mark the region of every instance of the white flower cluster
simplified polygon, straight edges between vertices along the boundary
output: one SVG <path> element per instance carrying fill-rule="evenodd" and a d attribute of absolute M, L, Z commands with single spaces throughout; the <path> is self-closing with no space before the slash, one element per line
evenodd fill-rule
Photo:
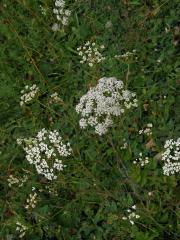
<path fill-rule="evenodd" d="M 137 107 L 137 103 L 136 94 L 124 89 L 124 85 L 122 81 L 118 80 L 114 77 L 106 77 L 99 79 L 98 84 L 94 87 L 90 88 L 90 89 L 86 94 L 82 96 L 79 103 L 76 107 L 77 113 L 81 114 L 81 118 L 79 122 L 81 128 L 84 129 L 89 125 L 94 128 L 97 134 L 102 135 L 106 133 L 108 129 L 113 123 L 113 117 L 121 116 L 125 111 L 125 110 L 133 107 Z"/>
<path fill-rule="evenodd" d="M 127 61 L 128 60 L 132 57 L 134 57 L 136 54 L 136 50 L 135 49 L 131 52 L 127 51 L 127 52 L 121 55 L 115 55 L 114 58 L 120 60 L 118 59 L 123 59 Z M 137 60 L 137 57 L 134 58 Z"/>
<path fill-rule="evenodd" d="M 66 157 L 70 155 L 72 150 L 71 151 L 70 145 L 69 143 L 65 144 L 63 143 L 62 138 L 59 134 L 57 130 L 52 131 L 44 129 L 40 130 L 35 138 L 23 139 L 17 140 L 22 146 L 23 142 L 25 144 L 24 149 L 26 153 L 26 158 L 29 163 L 35 165 L 36 169 L 38 173 L 44 175 L 48 180 L 52 180 L 58 178 L 55 174 L 55 172 L 63 170 L 65 166 L 59 158 L 62 157 Z"/>
<path fill-rule="evenodd" d="M 58 22 L 53 24 L 52 29 L 54 31 L 58 31 L 60 28 L 60 24 L 64 26 L 68 25 L 69 19 L 70 14 L 71 16 L 71 11 L 67 9 L 65 9 L 65 1 L 63 0 L 55 0 L 55 9 L 54 7 L 53 12 L 56 16 L 56 18 Z"/>
<path fill-rule="evenodd" d="M 46 189 L 50 195 L 54 196 L 58 196 L 58 193 L 56 189 L 55 189 L 51 186 L 45 186 Z"/>
<path fill-rule="evenodd" d="M 17 138 L 16 141 L 18 145 L 21 145 L 22 144 L 24 139 L 22 138 Z"/>
<path fill-rule="evenodd" d="M 149 163 L 149 158 L 148 157 L 142 158 L 142 153 L 143 152 L 139 153 L 139 157 L 134 161 L 133 162 L 134 164 L 138 164 L 142 167 L 143 167 Z"/>
<path fill-rule="evenodd" d="M 123 150 L 123 149 L 127 149 L 128 147 L 128 142 L 127 144 L 126 139 L 123 139 L 123 145 L 119 148 Z"/>
<path fill-rule="evenodd" d="M 176 140 L 171 139 L 166 141 L 164 147 L 165 150 L 162 155 L 162 160 L 165 162 L 163 167 L 163 171 L 164 175 L 168 175 L 167 176 L 175 174 L 180 172 L 180 138 L 179 138 Z"/>
<path fill-rule="evenodd" d="M 143 129 L 139 130 L 139 134 L 141 135 L 144 134 L 148 136 L 152 135 L 152 130 L 153 124 L 152 123 L 148 123 L 145 129 Z"/>
<path fill-rule="evenodd" d="M 16 231 L 19 232 L 19 238 L 23 238 L 25 235 L 28 228 L 24 225 L 18 221 L 16 223 Z"/>
<path fill-rule="evenodd" d="M 11 187 L 12 185 L 16 185 L 17 183 L 18 187 L 22 187 L 26 181 L 27 181 L 28 177 L 27 175 L 24 175 L 23 178 L 20 179 L 16 177 L 11 174 L 11 176 L 10 174 L 7 180 L 8 182 L 8 186 Z"/>
<path fill-rule="evenodd" d="M 124 220 L 129 220 L 129 221 L 133 226 L 134 224 L 134 220 L 139 218 L 141 217 L 137 214 L 136 213 L 136 205 L 134 205 L 129 209 L 127 210 L 128 214 L 128 215 L 126 218 L 125 216 L 121 218 Z"/>
<path fill-rule="evenodd" d="M 37 203 L 37 193 L 35 192 L 32 193 L 31 194 L 30 192 L 29 197 L 26 201 L 25 209 L 26 208 L 27 209 L 31 209 L 35 208 L 35 207 Z"/>
<path fill-rule="evenodd" d="M 39 5 L 42 15 L 44 15 L 45 17 L 46 13 L 46 9 L 41 5 Z"/>
<path fill-rule="evenodd" d="M 57 92 L 53 92 L 55 93 L 51 94 L 50 99 L 51 97 L 50 102 L 51 103 L 55 103 L 62 102 L 62 99 L 59 97 Z"/>
<path fill-rule="evenodd" d="M 94 64 L 99 63 L 105 59 L 100 52 L 99 49 L 103 50 L 105 48 L 104 45 L 99 46 L 94 42 L 87 41 L 84 45 L 77 48 L 78 54 L 82 59 L 80 62 L 82 64 L 87 63 L 91 68 Z"/>
<path fill-rule="evenodd" d="M 39 91 L 39 88 L 35 85 L 37 84 L 33 84 L 31 87 L 27 85 L 25 87 L 21 92 L 21 94 L 23 94 L 20 99 L 20 106 L 22 106 L 31 101 L 32 101 L 33 97 L 34 99 L 35 97 Z"/>
<path fill-rule="evenodd" d="M 105 28 L 108 29 L 112 29 L 113 25 L 111 21 L 107 21 L 105 25 Z"/>

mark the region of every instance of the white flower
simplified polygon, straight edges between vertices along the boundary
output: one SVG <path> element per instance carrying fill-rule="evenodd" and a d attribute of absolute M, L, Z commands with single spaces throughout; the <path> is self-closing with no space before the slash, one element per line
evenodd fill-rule
<path fill-rule="evenodd" d="M 76 105 L 76 110 L 81 116 L 79 123 L 81 128 L 87 128 L 89 125 L 94 128 L 97 134 L 102 135 L 106 133 L 109 127 L 113 126 L 113 117 L 118 117 L 122 115 L 126 110 L 137 106 L 137 103 L 134 103 L 133 98 L 134 100 L 136 95 L 128 90 L 125 90 L 123 82 L 113 77 L 108 78 L 104 77 L 104 78 L 99 79 L 97 86 L 91 88 L 86 94 L 81 97 L 80 102 Z M 124 143 L 124 147 L 127 147 L 127 144 Z M 128 106 L 127 104 L 128 101 Z"/>
<path fill-rule="evenodd" d="M 20 106 L 22 106 L 26 104 L 27 103 L 31 102 L 37 95 L 39 91 L 39 88 L 35 85 L 37 84 L 33 84 L 31 87 L 27 85 L 25 86 L 24 90 L 21 91 L 22 94 L 23 92 L 23 94 L 20 99 Z"/>
<path fill-rule="evenodd" d="M 68 25 L 68 18 L 65 16 L 63 16 L 62 21 L 63 26 L 64 25 Z"/>
<path fill-rule="evenodd" d="M 140 154 L 139 152 L 139 156 L 134 162 L 133 160 L 133 164 L 138 164 L 142 167 L 143 167 L 149 163 L 149 158 L 147 157 L 143 158 L 142 151 Z"/>
<path fill-rule="evenodd" d="M 22 187 L 27 180 L 28 180 L 28 176 L 26 175 L 25 174 L 22 178 L 18 178 L 14 176 L 12 174 L 10 175 L 9 176 L 7 180 L 8 182 L 8 186 L 11 187 L 13 185 L 18 185 L 18 187 Z"/>
<path fill-rule="evenodd" d="M 16 226 L 16 230 L 19 234 L 19 238 L 23 238 L 21 237 L 25 236 L 26 232 L 28 229 L 26 226 L 18 221 L 16 223 L 17 228 Z"/>
<path fill-rule="evenodd" d="M 71 16 L 71 11 L 67 9 L 65 9 L 65 1 L 61 0 L 55 0 L 55 9 L 54 7 L 53 12 L 56 16 L 56 18 L 58 22 L 53 24 L 52 29 L 54 31 L 58 31 L 60 29 L 60 25 L 66 26 L 67 25 L 68 25 L 70 14 Z"/>
<path fill-rule="evenodd" d="M 52 30 L 55 32 L 59 30 L 60 28 L 59 24 L 58 23 L 54 23 L 52 27 Z"/>
<path fill-rule="evenodd" d="M 148 123 L 144 129 L 139 130 L 139 134 L 142 135 L 140 134 L 144 134 L 148 136 L 152 135 L 152 130 L 153 124 L 152 123 Z"/>
<path fill-rule="evenodd" d="M 93 66 L 93 63 L 89 62 L 91 63 L 87 64 L 91 67 Z"/>
<path fill-rule="evenodd" d="M 57 15 L 59 13 L 58 9 L 54 8 L 56 9 L 53 9 L 53 13 Z"/>
<path fill-rule="evenodd" d="M 123 147 L 122 145 L 120 149 L 127 149 L 128 145 L 128 142 L 127 144 L 126 139 L 123 139 Z"/>
<path fill-rule="evenodd" d="M 16 140 L 17 144 L 20 145 L 22 144 L 23 140 L 24 139 L 19 138 L 17 139 Z"/>
<path fill-rule="evenodd" d="M 42 15 L 46 16 L 44 15 L 46 15 L 46 10 L 41 4 L 40 7 Z"/>
<path fill-rule="evenodd" d="M 134 225 L 134 220 L 139 218 L 141 217 L 137 214 L 136 213 L 136 205 L 134 205 L 130 208 L 132 209 L 128 209 L 126 210 L 128 213 L 127 217 L 123 216 L 122 218 L 123 220 L 127 220 L 132 224 L 130 225 Z"/>
<path fill-rule="evenodd" d="M 165 162 L 163 167 L 163 171 L 164 175 L 170 176 L 168 175 L 173 175 L 180 172 L 180 138 L 176 139 L 178 140 L 169 139 L 171 140 L 166 140 L 164 147 L 165 150 L 162 155 L 162 160 Z"/>
<path fill-rule="evenodd" d="M 153 126 L 153 124 L 152 123 L 148 123 L 147 126 L 147 127 L 152 128 Z"/>
<path fill-rule="evenodd" d="M 49 102 L 50 103 L 55 103 L 62 102 L 62 99 L 59 97 L 57 92 L 54 92 L 54 93 L 50 95 L 50 99 L 51 98 Z"/>
<path fill-rule="evenodd" d="M 30 192 L 29 197 L 26 201 L 27 202 L 25 206 L 26 209 L 31 209 L 35 208 L 35 207 L 37 203 L 37 193 L 33 192 L 34 193 L 31 193 Z M 34 191 L 33 189 L 32 191 Z"/>
<path fill-rule="evenodd" d="M 109 29 L 113 28 L 111 27 L 113 26 L 111 21 L 107 21 L 105 25 L 105 28 Z"/>
<path fill-rule="evenodd" d="M 14 175 L 9 175 L 8 180 L 7 178 L 8 184 L 9 188 L 10 187 L 15 184 L 18 184 L 19 183 L 19 179 L 13 176 Z"/>
<path fill-rule="evenodd" d="M 65 165 L 62 164 L 61 157 L 66 157 L 70 155 L 72 150 L 71 149 L 69 143 L 68 144 L 64 144 L 61 137 L 57 131 L 57 130 L 52 131 L 44 129 L 43 129 L 38 132 L 38 133 L 35 138 L 24 139 L 25 146 L 24 149 L 26 153 L 26 158 L 29 163 L 34 165 L 35 166 L 38 173 L 43 175 L 49 180 L 57 179 L 56 172 L 61 171 L 64 169 Z"/>
<path fill-rule="evenodd" d="M 55 6 L 58 7 L 62 7 L 63 8 L 65 4 L 65 1 L 63 0 L 56 0 L 55 2 Z"/>
<path fill-rule="evenodd" d="M 70 16 L 71 15 L 71 11 L 69 10 L 65 10 L 65 12 L 64 12 L 66 16 Z"/>
<path fill-rule="evenodd" d="M 86 128 L 88 125 L 87 120 L 85 118 L 81 118 L 83 119 L 80 119 L 79 124 L 82 129 Z"/>
<path fill-rule="evenodd" d="M 133 57 L 135 57 L 136 61 L 137 60 L 136 51 L 134 48 L 132 52 L 127 51 L 126 53 L 119 55 L 115 55 L 114 58 L 118 60 L 121 59 L 126 61 Z"/>
<path fill-rule="evenodd" d="M 105 59 L 99 51 L 98 48 L 100 49 L 104 49 L 105 48 L 104 45 L 99 46 L 94 42 L 87 41 L 84 45 L 77 48 L 78 54 L 83 59 L 79 62 L 83 64 L 86 63 L 91 67 L 96 63 L 98 63 L 104 60 Z"/>

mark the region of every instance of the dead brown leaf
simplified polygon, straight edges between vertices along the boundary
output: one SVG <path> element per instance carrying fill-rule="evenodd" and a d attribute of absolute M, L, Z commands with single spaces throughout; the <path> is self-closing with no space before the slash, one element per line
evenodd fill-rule
<path fill-rule="evenodd" d="M 157 154 L 154 156 L 154 159 L 159 160 L 157 161 L 161 160 L 162 156 L 162 152 Z"/>
<path fill-rule="evenodd" d="M 143 106 L 145 111 L 148 111 L 148 108 L 149 104 L 144 104 Z"/>
<path fill-rule="evenodd" d="M 150 149 L 155 150 L 155 147 L 156 145 L 153 139 L 150 139 L 146 144 L 146 146 L 145 144 L 146 149 Z"/>

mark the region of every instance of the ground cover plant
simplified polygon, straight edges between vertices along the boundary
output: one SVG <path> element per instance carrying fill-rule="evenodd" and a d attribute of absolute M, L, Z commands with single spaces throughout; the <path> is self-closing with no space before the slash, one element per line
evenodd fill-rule
<path fill-rule="evenodd" d="M 61 240 L 91 239 L 104 240 L 176 240 L 180 239 L 179 206 L 180 189 L 178 185 L 180 168 L 180 127 L 179 123 L 180 109 L 179 53 L 180 31 L 179 13 L 180 7 L 179 0 L 46 0 L 0 0 L 0 52 L 1 56 L 0 75 L 0 240 L 23 239 L 38 240 L 42 239 Z"/>

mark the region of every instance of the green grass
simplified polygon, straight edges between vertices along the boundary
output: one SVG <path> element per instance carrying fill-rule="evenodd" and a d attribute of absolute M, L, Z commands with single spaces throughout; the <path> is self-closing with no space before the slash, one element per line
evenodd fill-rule
<path fill-rule="evenodd" d="M 163 151 L 164 142 L 171 138 L 178 139 L 180 130 L 179 117 L 180 92 L 179 77 L 180 64 L 179 59 L 179 20 L 178 15 L 180 6 L 177 0 L 144 0 L 66 0 L 66 5 L 72 12 L 69 25 L 62 31 L 55 33 L 50 29 L 56 18 L 52 12 L 54 1 L 20 0 L 2 0 L 0 6 L 0 54 L 1 58 L 0 71 L 0 219 L 0 240 L 20 239 L 15 225 L 18 220 L 28 227 L 25 239 L 75 240 L 79 239 L 96 240 L 127 240 L 131 239 L 140 240 L 178 240 L 180 237 L 178 204 L 179 198 L 178 176 L 163 176 L 162 161 L 156 156 Z M 114 125 L 105 136 L 100 137 L 91 129 L 81 130 L 78 123 L 79 117 L 74 109 L 81 96 L 103 76 L 109 77 L 113 76 L 124 81 L 129 90 L 136 92 L 139 104 L 138 108 L 130 112 L 121 119 L 117 119 Z M 73 149 L 73 155 L 66 160 L 67 167 L 58 177 L 56 181 L 50 182 L 38 174 L 33 166 L 26 161 L 24 151 L 16 144 L 16 139 L 22 137 L 34 137 L 41 128 L 57 129 L 66 141 L 70 142 Z M 105 46 L 104 55 L 107 57 L 105 61 L 91 68 L 86 65 L 82 65 L 76 49 L 89 39 Z M 37 84 L 41 91 L 40 97 L 23 109 L 19 105 L 21 93 L 23 86 Z M 33 186 L 38 191 L 38 204 L 32 211 L 26 211 L 24 206 Z M 140 217 L 133 225 L 122 219 L 127 209 L 135 204 Z M 28 175 L 28 180 L 21 188 L 16 185 L 8 187 L 8 179 L 11 174 L 19 178 Z M 150 157 L 150 163 L 143 168 L 132 164 L 140 152 Z M 114 55 L 123 54 L 136 48 L 137 59 L 133 58 L 127 61 L 114 59 Z M 151 122 L 153 126 L 151 137 L 143 137 L 137 132 Z M 60 104 L 48 105 L 48 97 L 56 91 L 63 100 Z M 124 137 L 128 143 L 128 149 L 121 149 Z M 154 147 L 147 148 L 147 144 L 150 140 L 154 142 Z M 46 16 L 41 13 L 40 4 L 46 9 Z M 104 26 L 110 20 L 113 26 L 108 29 Z M 47 187 L 52 189 L 52 193 L 48 193 Z"/>

